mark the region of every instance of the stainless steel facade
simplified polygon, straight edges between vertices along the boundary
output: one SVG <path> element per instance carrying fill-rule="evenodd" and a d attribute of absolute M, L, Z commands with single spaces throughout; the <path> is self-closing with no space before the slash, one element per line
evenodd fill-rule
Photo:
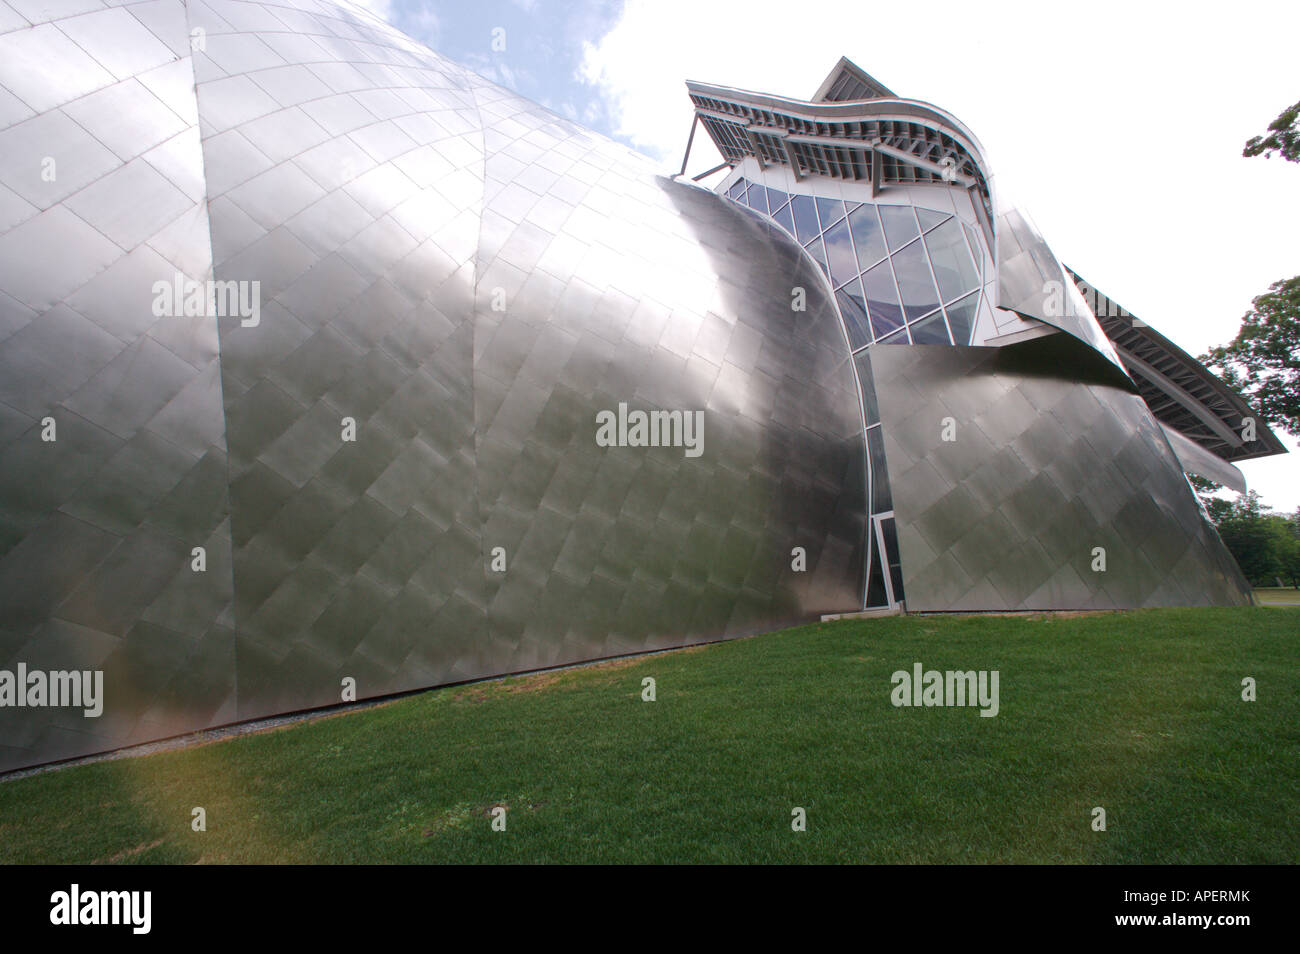
<path fill-rule="evenodd" d="M 1150 606 L 1248 604 L 1250 589 L 1200 508 L 1158 423 L 1124 378 L 1070 337 L 1059 335 L 1001 348 L 918 346 L 873 349 L 870 358 L 880 409 L 910 611 L 1104 609 Z"/>
<path fill-rule="evenodd" d="M 358 697 L 767 629 L 861 604 L 865 561 L 864 452 L 858 389 L 835 307 L 793 241 L 703 190 L 659 178 L 648 161 L 458 67 L 363 13 L 333 3 L 152 0 L 106 8 L 92 2 L 44 21 L 40 10 L 0 5 L 0 156 L 0 441 L 0 670 L 103 670 L 104 713 L 89 719 L 79 707 L 0 707 L 0 769 L 68 757 L 265 714 L 339 702 L 344 678 L 356 679 Z M 619 407 L 703 412 L 703 453 L 688 457 L 680 447 L 598 447 L 595 415 Z M 259 314 L 155 316 L 156 286 L 209 281 L 257 284 Z M 806 308 L 791 308 L 794 285 L 807 286 Z M 791 569 L 795 547 L 806 553 L 806 571 Z"/>
<path fill-rule="evenodd" d="M 155 317 L 153 282 L 207 278 L 213 263 L 205 176 L 185 5 L 164 1 L 135 5 L 17 3 L 0 8 L 0 388 L 0 670 L 16 675 L 19 665 L 38 670 L 102 670 L 107 702 L 96 719 L 73 707 L 0 708 L 0 768 L 56 759 L 236 719 L 233 594 L 226 430 L 217 326 L 204 317 Z M 204 547 L 204 572 L 192 571 L 193 548 Z"/>
<path fill-rule="evenodd" d="M 1103 383 L 1006 365 L 996 348 L 856 348 L 817 263 L 782 229 L 722 196 L 663 177 L 643 158 L 451 63 L 360 10 L 323 0 L 144 0 L 130 3 L 0 1 L 0 703 L 6 671 L 103 671 L 103 714 L 88 719 L 77 706 L 0 706 L 0 769 L 59 759 L 262 715 L 337 703 L 348 679 L 361 697 L 770 629 L 880 600 L 933 608 L 1131 605 L 1237 599 L 1226 554 L 1202 524 L 1168 445 L 1119 370 Z M 702 446 L 606 446 L 597 440 L 599 416 L 617 411 L 702 415 Z M 1116 516 L 1132 522 L 1113 545 L 1137 547 L 1145 561 L 1134 583 L 1074 586 L 1064 568 Z M 1016 530 L 998 568 L 969 567 L 961 523 L 983 526 L 997 514 Z M 928 442 L 937 401 L 982 440 L 951 458 Z M 1060 496 L 1093 523 L 1040 525 L 1034 514 Z M 1005 478 L 1006 500 L 978 497 L 961 482 L 986 470 Z M 1021 570 L 1045 553 L 1052 574 L 1030 585 Z M 1090 476 L 1083 472 L 1085 450 L 1116 456 Z M 943 114 L 917 108 L 890 123 Z"/>

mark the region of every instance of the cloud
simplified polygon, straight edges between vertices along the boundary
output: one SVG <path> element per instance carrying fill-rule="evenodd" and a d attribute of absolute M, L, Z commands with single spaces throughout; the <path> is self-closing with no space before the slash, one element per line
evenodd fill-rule
<path fill-rule="evenodd" d="M 531 71 L 517 65 L 513 67 L 502 58 L 479 53 L 463 55 L 461 59 L 462 64 L 477 73 L 485 79 L 523 95 L 528 95 L 528 89 L 536 89 L 537 83 Z"/>
<path fill-rule="evenodd" d="M 616 132 L 644 151 L 662 160 L 679 159 L 693 114 L 682 82 L 688 78 L 803 96 L 810 95 L 840 53 L 827 45 L 824 17 L 819 23 L 789 16 L 789 7 L 761 1 L 746 5 L 742 16 L 736 7 L 669 0 L 630 0 L 614 27 L 595 41 L 584 43 L 579 78 L 592 87 L 614 117 Z M 788 38 L 801 55 L 767 56 L 761 47 L 775 37 Z"/>
<path fill-rule="evenodd" d="M 441 22 L 439 17 L 432 4 L 428 2 L 422 2 L 412 11 L 408 12 L 404 11 L 401 20 L 402 26 L 407 33 L 432 47 L 436 48 L 440 34 Z"/>

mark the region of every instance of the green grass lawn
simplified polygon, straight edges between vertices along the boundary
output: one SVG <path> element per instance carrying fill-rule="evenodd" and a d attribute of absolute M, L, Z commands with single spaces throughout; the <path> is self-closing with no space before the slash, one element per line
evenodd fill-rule
<path fill-rule="evenodd" d="M 651 657 L 425 693 L 384 706 L 184 750 L 75 767 L 0 783 L 0 861 L 13 862 L 881 862 L 1295 863 L 1300 852 L 1300 615 L 1259 608 L 1148 611 L 1061 617 L 913 617 L 834 622 Z M 983 719 L 976 708 L 894 708 L 890 675 L 919 661 L 927 668 L 1000 671 L 1000 713 Z M 506 832 L 491 831 L 490 809 L 508 805 Z M 192 807 L 206 808 L 208 831 L 190 831 Z M 1258 702 L 1241 701 L 1241 679 L 1257 679 Z M 794 806 L 807 809 L 808 831 L 790 831 Z M 657 702 L 640 700 L 644 676 L 657 679 Z M 1107 810 L 1107 831 L 1089 826 L 1095 805 Z"/>
<path fill-rule="evenodd" d="M 1288 587 L 1284 588 L 1271 587 L 1265 588 L 1254 588 L 1254 593 L 1257 599 L 1265 605 L 1291 605 L 1300 606 L 1300 590 Z"/>

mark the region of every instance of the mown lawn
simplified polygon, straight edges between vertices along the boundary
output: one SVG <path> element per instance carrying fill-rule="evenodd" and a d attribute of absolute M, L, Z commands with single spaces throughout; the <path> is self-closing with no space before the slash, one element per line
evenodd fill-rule
<path fill-rule="evenodd" d="M 1295 863 L 1300 847 L 1300 614 L 1247 608 L 1155 611 L 1056 617 L 914 617 L 834 622 L 635 660 L 425 693 L 380 707 L 186 750 L 75 767 L 0 783 L 0 860 L 7 862 L 863 862 Z M 1000 671 L 1000 713 L 983 719 L 975 708 L 894 708 L 890 674 L 920 661 L 926 668 Z M 498 803 L 508 806 L 506 832 L 493 832 L 489 813 Z M 206 808 L 208 831 L 191 832 L 191 808 Z M 808 831 L 791 831 L 791 810 L 806 808 Z M 1259 700 L 1243 702 L 1241 680 L 1255 678 Z M 657 701 L 640 699 L 645 676 L 657 680 Z M 1092 808 L 1107 812 L 1107 831 L 1092 831 Z"/>

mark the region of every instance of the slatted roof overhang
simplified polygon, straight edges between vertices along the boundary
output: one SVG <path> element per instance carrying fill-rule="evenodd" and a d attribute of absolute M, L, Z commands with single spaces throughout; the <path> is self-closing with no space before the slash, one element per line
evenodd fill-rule
<path fill-rule="evenodd" d="M 1192 356 L 1081 278 L 1075 271 L 1066 268 L 1115 347 L 1148 406 L 1160 421 L 1175 429 L 1226 461 L 1239 461 L 1287 453 L 1287 449 L 1246 401 Z M 1247 442 L 1241 439 L 1245 417 L 1256 419 L 1255 440 Z"/>
<path fill-rule="evenodd" d="M 860 100 L 881 97 L 888 98 L 897 98 L 895 93 L 845 57 L 841 56 L 839 60 L 812 98 L 812 102 Z"/>
<path fill-rule="evenodd" d="M 790 166 L 797 179 L 809 175 L 882 183 L 937 182 L 977 188 L 987 208 L 989 204 L 988 171 L 977 139 L 952 116 L 927 103 L 897 98 L 878 98 L 848 102 L 807 102 L 690 81 L 686 83 L 697 116 L 725 160 L 733 164 L 751 155 L 761 163 Z"/>

